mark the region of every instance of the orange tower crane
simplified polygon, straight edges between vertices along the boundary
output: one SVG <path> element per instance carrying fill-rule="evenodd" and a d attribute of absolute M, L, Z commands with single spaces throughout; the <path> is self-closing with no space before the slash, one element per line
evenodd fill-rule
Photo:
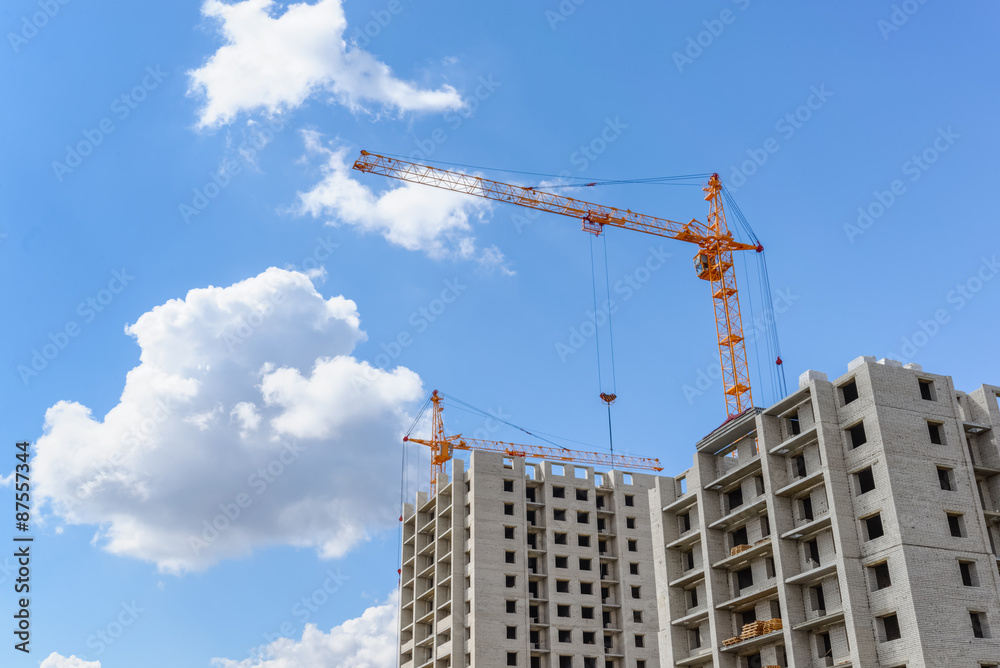
<path fill-rule="evenodd" d="M 503 453 L 512 457 L 530 457 L 547 460 L 577 462 L 622 468 L 661 471 L 658 459 L 571 450 L 555 447 L 537 446 L 470 438 L 463 438 L 461 434 L 445 436 L 442 414 L 442 398 L 435 389 L 430 397 L 433 404 L 432 415 L 432 430 L 431 439 L 427 440 L 405 436 L 403 440 L 429 446 L 432 452 L 430 494 L 431 498 L 437 495 L 439 481 L 444 480 L 445 468 L 448 461 L 452 459 L 454 450 L 478 450 Z"/>
<path fill-rule="evenodd" d="M 763 251 L 763 246 L 737 242 L 728 228 L 721 198 L 722 185 L 717 173 L 713 174 L 704 190 L 710 206 L 706 224 L 693 219 L 686 224 L 580 200 L 546 192 L 362 151 L 353 169 L 419 184 L 431 186 L 581 219 L 583 230 L 598 235 L 609 225 L 696 244 L 700 249 L 693 259 L 697 277 L 710 282 L 711 287 L 727 414 L 733 418 L 753 405 L 735 271 L 733 265 L 733 251 L 746 250 Z"/>

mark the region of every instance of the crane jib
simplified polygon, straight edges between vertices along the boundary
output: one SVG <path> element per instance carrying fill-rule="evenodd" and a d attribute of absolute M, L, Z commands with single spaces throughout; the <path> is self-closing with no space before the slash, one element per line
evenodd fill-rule
<path fill-rule="evenodd" d="M 705 224 L 695 220 L 683 223 L 524 187 L 362 151 L 354 166 L 358 171 L 381 174 L 388 177 L 572 217 L 581 220 L 585 231 L 600 235 L 604 226 L 609 225 L 687 242 L 700 246 L 695 258 L 696 276 L 710 283 L 727 415 L 736 416 L 753 405 L 737 285 L 732 252 L 740 250 L 762 251 L 762 247 L 736 241 L 728 228 L 722 201 L 722 185 L 717 173 L 713 174 L 703 189 L 709 209 Z"/>

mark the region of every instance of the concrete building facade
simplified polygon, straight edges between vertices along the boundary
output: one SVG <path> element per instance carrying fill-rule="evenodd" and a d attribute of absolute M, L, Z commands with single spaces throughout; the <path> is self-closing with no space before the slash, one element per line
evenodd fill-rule
<path fill-rule="evenodd" d="M 657 592 L 654 576 L 649 500 L 657 476 L 636 473 L 596 472 L 593 467 L 545 462 L 534 463 L 489 452 L 472 452 L 468 472 L 461 460 L 454 460 L 451 481 L 430 501 L 424 492 L 404 510 L 401 585 L 400 649 L 402 668 L 435 667 L 491 668 L 496 666 L 604 668 L 659 667 Z"/>
<path fill-rule="evenodd" d="M 956 391 L 949 376 L 925 373 L 918 365 L 862 357 L 834 382 L 815 370 L 802 375 L 798 390 L 769 408 L 752 410 L 726 423 L 696 444 L 693 467 L 675 477 L 595 471 L 589 467 L 527 462 L 481 451 L 473 453 L 468 471 L 456 460 L 452 481 L 432 500 L 423 495 L 404 511 L 400 635 L 401 668 L 464 666 L 651 668 L 658 666 L 737 668 L 849 666 L 856 668 L 997 668 L 1000 662 L 1000 387 L 985 385 L 970 393 Z"/>

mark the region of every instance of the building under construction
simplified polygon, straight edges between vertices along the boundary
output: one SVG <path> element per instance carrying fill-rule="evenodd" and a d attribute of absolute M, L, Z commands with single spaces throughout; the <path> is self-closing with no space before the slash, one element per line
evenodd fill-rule
<path fill-rule="evenodd" d="M 442 472 L 432 496 L 422 493 L 404 509 L 399 648 L 401 668 L 526 666 L 544 668 L 652 668 L 662 666 L 735 668 L 841 666 L 860 668 L 997 667 L 1000 662 L 1000 439 L 1000 387 L 985 385 L 970 393 L 956 391 L 949 376 L 926 373 L 917 365 L 864 357 L 849 363 L 847 373 L 833 381 L 815 370 L 801 375 L 798 389 L 772 406 L 747 410 L 695 444 L 693 467 L 674 477 L 618 470 L 602 472 L 578 463 L 535 462 L 500 452 L 472 451 L 469 467 L 454 459 L 450 478 Z"/>

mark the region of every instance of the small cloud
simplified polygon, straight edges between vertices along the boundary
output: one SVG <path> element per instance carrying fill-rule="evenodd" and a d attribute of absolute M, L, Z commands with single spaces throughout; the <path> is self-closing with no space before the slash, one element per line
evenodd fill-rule
<path fill-rule="evenodd" d="M 248 0 L 228 4 L 218 0 L 205 0 L 201 14 L 215 22 L 225 42 L 201 67 L 188 72 L 190 79 L 189 93 L 205 100 L 199 114 L 199 127 L 216 127 L 230 123 L 241 112 L 261 110 L 272 116 L 294 109 L 316 94 L 325 93 L 352 111 L 365 111 L 367 105 L 407 112 L 430 112 L 463 108 L 464 103 L 454 87 L 444 85 L 433 91 L 396 78 L 389 67 L 364 50 L 347 46 L 344 37 L 347 26 L 341 0 L 319 0 L 311 5 L 305 2 L 290 4 L 281 12 L 274 0 Z"/>
<path fill-rule="evenodd" d="M 322 169 L 323 179 L 309 191 L 298 194 L 297 213 L 315 217 L 332 216 L 331 225 L 347 224 L 366 232 L 378 233 L 391 243 L 410 250 L 420 251 L 435 259 L 473 260 L 488 270 L 498 270 L 508 275 L 515 273 L 506 266 L 503 253 L 495 246 L 478 249 L 473 231 L 473 223 L 486 223 L 492 208 L 490 202 L 484 199 L 418 184 L 405 182 L 377 195 L 369 188 L 353 178 L 347 148 L 327 148 L 317 132 L 302 132 L 307 152 L 327 160 Z"/>

